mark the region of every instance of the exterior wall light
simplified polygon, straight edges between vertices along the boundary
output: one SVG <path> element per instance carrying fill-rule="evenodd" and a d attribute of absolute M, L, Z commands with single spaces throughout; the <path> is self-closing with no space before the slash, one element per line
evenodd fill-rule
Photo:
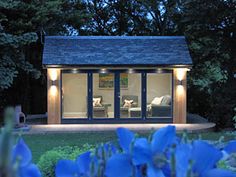
<path fill-rule="evenodd" d="M 76 74 L 77 72 L 78 74 L 78 70 L 74 68 L 73 70 L 72 68 L 72 73 Z"/>
<path fill-rule="evenodd" d="M 135 72 L 133 68 L 129 68 L 128 71 L 129 74 L 131 74 Z"/>
<path fill-rule="evenodd" d="M 178 80 L 178 85 L 183 85 L 183 80 Z"/>
<path fill-rule="evenodd" d="M 101 70 L 100 68 L 100 73 L 103 73 L 104 74 L 108 72 L 107 69 L 103 68 Z"/>
<path fill-rule="evenodd" d="M 160 74 L 161 73 L 163 72 L 161 68 L 157 68 L 159 69 L 156 69 L 156 73 Z"/>
<path fill-rule="evenodd" d="M 57 85 L 58 75 L 58 70 L 56 69 L 48 69 L 49 83 L 50 84 L 49 91 L 50 95 L 55 96 L 57 95 L 58 91 Z"/>
<path fill-rule="evenodd" d="M 55 86 L 56 84 L 56 80 L 51 80 L 51 86 Z"/>

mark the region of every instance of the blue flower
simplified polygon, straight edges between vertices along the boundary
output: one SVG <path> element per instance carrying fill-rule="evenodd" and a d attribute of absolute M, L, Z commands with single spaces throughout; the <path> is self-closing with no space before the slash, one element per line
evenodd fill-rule
<path fill-rule="evenodd" d="M 155 154 L 164 152 L 165 149 L 171 145 L 176 141 L 176 130 L 175 126 L 169 126 L 162 128 L 157 131 L 154 133 L 152 138 L 151 145 L 152 153 Z"/>
<path fill-rule="evenodd" d="M 27 145 L 25 143 L 23 139 L 21 137 L 18 142 L 13 148 L 12 155 L 13 153 L 13 161 L 15 162 L 19 161 L 20 166 L 25 166 L 29 164 L 31 162 L 32 156 L 31 152 Z"/>
<path fill-rule="evenodd" d="M 199 140 L 195 140 L 192 144 L 179 144 L 176 148 L 175 154 L 176 162 L 176 169 L 177 177 L 186 177 L 188 172 L 189 173 L 196 175 L 194 176 L 203 177 L 235 177 L 236 175 L 235 173 L 228 171 L 220 169 L 216 169 L 216 166 L 218 162 L 222 157 L 223 156 L 222 152 L 213 146 L 209 144 L 204 141 Z M 191 166 L 190 164 L 191 161 Z"/>
<path fill-rule="evenodd" d="M 13 164 L 17 164 L 18 169 L 17 173 L 18 172 L 20 177 L 40 177 L 41 175 L 41 174 L 38 168 L 35 164 L 31 163 L 32 157 L 31 151 L 30 150 L 22 138 L 20 138 L 16 145 L 13 148 L 12 153 L 13 157 L 12 162 Z"/>
<path fill-rule="evenodd" d="M 228 153 L 228 154 L 235 153 L 236 153 L 236 140 L 232 140 L 234 141 L 230 141 L 224 148 L 224 151 Z"/>
<path fill-rule="evenodd" d="M 133 132 L 125 128 L 118 128 L 117 130 L 118 140 L 120 145 L 121 151 L 119 151 L 111 144 L 106 144 L 98 146 L 95 150 L 94 156 L 89 152 L 80 155 L 75 161 L 67 160 L 62 160 L 58 162 L 56 170 L 56 177 L 63 177 L 80 176 L 87 177 L 99 177 L 103 176 L 110 177 L 128 177 L 132 176 L 139 177 L 169 177 L 173 176 L 180 177 L 185 177 L 189 176 L 193 177 L 236 177 L 236 173 L 221 169 L 217 169 L 217 164 L 220 159 L 222 159 L 223 153 L 218 149 L 204 141 L 198 140 L 192 142 L 182 141 L 176 136 L 176 130 L 174 126 L 169 126 L 162 128 L 154 133 L 150 141 L 146 138 L 136 138 Z M 234 153 L 236 145 L 235 141 L 231 141 L 224 149 L 227 153 Z"/>
<path fill-rule="evenodd" d="M 85 176 L 89 176 L 90 170 L 90 163 L 91 159 L 90 156 L 90 152 L 86 152 L 77 157 L 76 162 L 78 164 L 78 168 L 80 175 Z"/>
<path fill-rule="evenodd" d="M 164 151 L 171 145 L 176 142 L 176 134 L 175 127 L 173 126 L 169 126 L 162 128 L 157 131 L 153 134 L 151 144 L 150 144 L 146 138 L 139 138 L 135 139 L 134 133 L 129 130 L 125 128 L 121 128 L 117 129 L 117 134 L 119 139 L 119 143 L 124 152 L 128 154 L 130 159 L 126 159 L 129 161 L 133 160 L 132 161 L 132 162 L 134 166 L 143 165 L 147 164 L 148 165 L 147 174 L 154 177 L 157 176 L 164 176 L 162 169 L 165 166 L 166 162 L 166 157 Z"/>
<path fill-rule="evenodd" d="M 236 177 L 236 173 L 235 173 L 231 171 L 220 169 L 214 169 L 207 171 L 204 175 L 204 177 Z"/>
<path fill-rule="evenodd" d="M 78 165 L 75 161 L 69 160 L 59 160 L 56 166 L 55 173 L 57 177 L 68 177 L 79 176 L 79 172 Z"/>
<path fill-rule="evenodd" d="M 114 155 L 108 159 L 106 167 L 105 174 L 108 177 L 115 177 L 119 176 L 120 177 L 130 177 L 132 173 L 132 166 L 130 158 L 131 157 L 127 154 L 116 154 Z"/>
<path fill-rule="evenodd" d="M 134 137 L 135 137 L 133 131 L 132 133 L 129 129 L 123 128 L 118 128 L 117 131 L 118 140 L 120 145 L 124 152 L 125 151 L 127 153 L 131 152 L 130 151 L 131 146 L 130 148 L 130 146 L 132 141 L 133 141 Z"/>
<path fill-rule="evenodd" d="M 179 144 L 176 148 L 175 154 L 176 168 L 176 177 L 185 177 L 187 176 L 187 172 L 189 168 L 189 163 L 191 158 L 191 154 L 192 148 L 189 144 Z"/>
<path fill-rule="evenodd" d="M 201 176 L 202 176 L 208 171 L 216 167 L 217 162 L 221 159 L 223 155 L 222 152 L 213 146 L 205 142 L 200 140 L 197 140 L 193 142 L 193 146 L 191 154 L 191 160 L 193 160 L 193 172 L 197 173 Z"/>
<path fill-rule="evenodd" d="M 80 176 L 89 177 L 90 175 L 90 160 L 91 162 L 90 152 L 86 152 L 77 157 L 76 161 L 68 160 L 59 160 L 56 166 L 56 171 L 55 169 L 56 175 L 58 177 L 65 177 Z"/>

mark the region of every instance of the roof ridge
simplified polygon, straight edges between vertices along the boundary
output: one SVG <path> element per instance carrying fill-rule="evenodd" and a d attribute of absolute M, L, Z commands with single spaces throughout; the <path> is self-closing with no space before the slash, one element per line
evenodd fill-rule
<path fill-rule="evenodd" d="M 45 36 L 46 39 L 185 39 L 185 36 Z"/>

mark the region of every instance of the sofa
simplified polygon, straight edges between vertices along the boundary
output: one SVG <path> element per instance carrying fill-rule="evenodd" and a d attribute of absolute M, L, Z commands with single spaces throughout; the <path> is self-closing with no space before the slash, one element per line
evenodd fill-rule
<path fill-rule="evenodd" d="M 165 95 L 161 101 L 162 102 L 158 105 L 155 105 L 151 104 L 149 112 L 149 117 L 171 117 L 171 104 L 172 100 L 170 95 Z"/>

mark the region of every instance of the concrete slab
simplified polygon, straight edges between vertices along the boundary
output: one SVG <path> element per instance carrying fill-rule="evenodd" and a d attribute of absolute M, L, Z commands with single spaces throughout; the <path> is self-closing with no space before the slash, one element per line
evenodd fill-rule
<path fill-rule="evenodd" d="M 129 130 L 138 131 L 149 131 L 153 129 L 157 130 L 163 127 L 167 126 L 168 124 L 62 124 L 58 125 L 32 125 L 30 130 L 27 132 L 20 132 L 23 134 L 37 134 L 58 133 L 66 133 L 87 132 L 93 132 L 110 131 L 114 131 L 119 127 L 125 127 L 131 129 Z M 213 131 L 216 124 L 212 123 L 202 123 L 200 124 L 170 124 L 168 125 L 173 125 L 176 126 L 177 131 L 181 131 L 186 130 L 191 133 L 192 132 L 200 132 Z"/>

